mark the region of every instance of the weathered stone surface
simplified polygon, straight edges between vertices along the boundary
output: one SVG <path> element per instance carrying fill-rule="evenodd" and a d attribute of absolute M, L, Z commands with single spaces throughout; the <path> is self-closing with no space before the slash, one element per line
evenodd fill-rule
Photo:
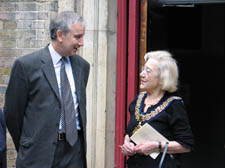
<path fill-rule="evenodd" d="M 17 23 L 14 21 L 7 21 L 3 22 L 3 29 L 13 29 L 13 30 L 17 28 Z"/>
<path fill-rule="evenodd" d="M 16 4 L 14 3 L 6 2 L 4 3 L 0 3 L 0 11 L 15 11 L 16 9 Z"/>
<path fill-rule="evenodd" d="M 0 84 L 6 85 L 7 84 L 8 84 L 9 77 L 11 69 L 9 68 L 1 68 L 0 66 Z M 0 92 L 3 92 L 1 90 L 3 89 L 4 90 L 3 86 L 0 85 Z"/>

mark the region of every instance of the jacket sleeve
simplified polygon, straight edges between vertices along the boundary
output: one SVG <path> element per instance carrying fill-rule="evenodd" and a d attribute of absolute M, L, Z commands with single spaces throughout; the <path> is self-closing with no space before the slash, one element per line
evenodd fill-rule
<path fill-rule="evenodd" d="M 11 135 L 15 145 L 17 152 L 19 148 L 19 143 L 20 139 L 24 116 L 26 108 L 28 97 L 28 82 L 26 72 L 22 63 L 18 60 L 16 60 L 12 68 L 9 83 L 6 91 L 5 98 L 5 103 L 4 110 L 6 125 Z"/>
<path fill-rule="evenodd" d="M 191 150 L 195 149 L 194 148 L 194 135 L 193 135 L 189 120 L 188 115 L 185 109 L 184 104 L 179 100 L 177 100 L 173 102 L 168 110 L 170 111 L 169 114 L 170 114 L 169 123 L 170 127 L 173 132 L 174 138 L 174 140 L 181 144 L 183 146 Z"/>
<path fill-rule="evenodd" d="M 0 158 L 4 157 L 3 156 L 4 150 L 5 152 L 6 144 L 6 134 L 5 130 L 6 132 L 5 127 L 4 116 L 2 111 L 1 110 L 0 108 Z"/>
<path fill-rule="evenodd" d="M 85 70 L 86 70 L 85 74 L 86 72 L 85 84 L 87 87 L 88 80 L 90 69 L 90 64 L 87 63 L 86 66 Z"/>

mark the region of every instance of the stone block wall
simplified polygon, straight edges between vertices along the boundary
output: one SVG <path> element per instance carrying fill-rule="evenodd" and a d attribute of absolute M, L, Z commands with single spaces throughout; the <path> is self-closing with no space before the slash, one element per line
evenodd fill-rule
<path fill-rule="evenodd" d="M 58 0 L 0 0 L 0 108 L 3 108 L 4 104 L 4 96 L 7 86 L 12 65 L 16 58 L 20 57 L 26 54 L 30 53 L 43 47 L 49 42 L 49 31 L 48 29 L 50 17 L 55 14 L 58 10 Z M 7 167 L 11 168 L 15 167 L 16 151 L 9 133 L 7 133 Z"/>

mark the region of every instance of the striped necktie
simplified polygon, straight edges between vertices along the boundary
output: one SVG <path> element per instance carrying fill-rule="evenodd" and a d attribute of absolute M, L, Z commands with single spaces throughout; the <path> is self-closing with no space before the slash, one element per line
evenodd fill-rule
<path fill-rule="evenodd" d="M 75 108 L 73 99 L 71 89 L 67 75 L 65 69 L 66 57 L 62 57 L 61 62 L 60 76 L 61 82 L 61 92 L 62 110 L 62 114 L 64 114 L 64 116 L 62 120 L 62 127 L 65 131 L 66 135 L 66 139 L 68 143 L 72 146 L 74 145 L 77 139 L 77 130 L 76 123 Z"/>

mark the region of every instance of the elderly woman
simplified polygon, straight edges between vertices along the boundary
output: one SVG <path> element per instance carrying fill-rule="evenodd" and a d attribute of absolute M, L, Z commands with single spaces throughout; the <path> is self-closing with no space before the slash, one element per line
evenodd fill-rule
<path fill-rule="evenodd" d="M 163 165 L 164 168 L 178 168 L 180 164 L 179 161 L 179 153 L 191 152 L 194 142 L 192 133 L 182 99 L 172 94 L 177 90 L 178 76 L 178 68 L 176 62 L 172 57 L 170 53 L 166 51 L 154 51 L 146 54 L 145 57 L 146 62 L 140 74 L 141 79 L 140 88 L 142 91 L 131 103 L 129 107 L 130 115 L 130 120 L 126 132 L 124 143 L 121 148 L 124 155 L 128 157 L 127 164 L 128 162 L 128 168 L 158 168 L 162 153 L 165 147 L 166 142 L 150 141 L 146 141 L 140 144 L 136 145 L 130 140 L 130 136 L 140 127 L 144 124 L 148 123 L 166 138 L 169 140 L 168 148 Z M 161 152 L 159 156 L 155 159 L 152 158 L 148 155 L 154 152 Z"/>

